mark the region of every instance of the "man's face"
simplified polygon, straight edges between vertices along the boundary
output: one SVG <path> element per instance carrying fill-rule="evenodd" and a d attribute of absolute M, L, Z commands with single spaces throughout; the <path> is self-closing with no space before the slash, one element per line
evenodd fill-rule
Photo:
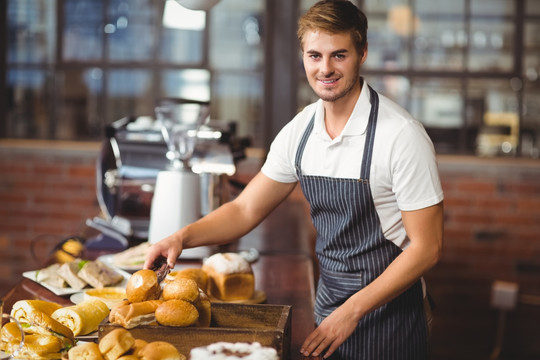
<path fill-rule="evenodd" d="M 359 72 L 359 68 L 366 58 L 367 50 L 362 54 L 358 54 L 351 37 L 350 33 L 343 33 L 331 34 L 326 32 L 316 31 L 309 31 L 304 35 L 303 42 L 303 60 L 307 78 L 310 85 L 318 96 L 324 101 L 333 102 L 348 96 L 357 95 L 356 91 L 360 85 Z"/>

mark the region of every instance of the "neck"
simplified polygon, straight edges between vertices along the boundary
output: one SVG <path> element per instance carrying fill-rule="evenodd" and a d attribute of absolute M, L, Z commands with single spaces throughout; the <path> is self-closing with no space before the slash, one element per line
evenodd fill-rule
<path fill-rule="evenodd" d="M 333 139 L 341 133 L 345 126 L 353 111 L 361 91 L 361 85 L 360 85 L 346 97 L 330 102 L 324 101 L 323 104 L 325 111 L 325 125 L 328 135 Z"/>

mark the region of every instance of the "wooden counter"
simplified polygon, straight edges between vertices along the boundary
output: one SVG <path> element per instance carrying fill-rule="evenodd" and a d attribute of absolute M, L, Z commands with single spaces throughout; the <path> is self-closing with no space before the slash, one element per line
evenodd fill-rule
<path fill-rule="evenodd" d="M 303 206 L 299 201 L 286 200 L 262 224 L 237 242 L 228 246 L 228 250 L 244 250 L 255 247 L 260 253 L 260 257 L 253 265 L 256 282 L 256 289 L 265 290 L 267 297 L 267 304 L 292 305 L 291 359 L 303 359 L 299 352 L 300 347 L 305 338 L 314 328 L 313 312 L 315 288 L 313 261 L 311 255 L 309 232 L 305 230 L 306 222 Z M 23 278 L 15 287 L 4 296 L 4 311 L 9 312 L 12 306 L 16 301 L 24 299 L 41 299 L 56 302 L 62 305 L 72 305 L 69 296 L 61 297 L 56 295 L 33 281 Z M 200 266 L 200 262 L 182 261 L 178 266 Z M 95 253 L 87 258 L 95 257 Z"/>

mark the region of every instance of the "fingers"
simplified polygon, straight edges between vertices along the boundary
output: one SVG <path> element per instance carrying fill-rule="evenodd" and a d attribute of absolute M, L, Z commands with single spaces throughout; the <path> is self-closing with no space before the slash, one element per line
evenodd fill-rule
<path fill-rule="evenodd" d="M 332 339 L 326 338 L 322 334 L 318 334 L 314 339 L 310 340 L 306 339 L 306 340 L 302 346 L 301 351 L 302 355 L 307 357 L 312 356 L 317 357 L 321 355 L 325 359 L 331 356 L 343 342 L 337 338 Z"/>
<path fill-rule="evenodd" d="M 143 267 L 144 269 L 148 269 L 152 268 L 154 263 L 159 256 L 163 256 L 167 258 L 167 264 L 170 269 L 174 268 L 177 259 L 180 252 L 173 246 L 168 245 L 164 240 L 163 242 L 159 242 L 151 246 L 148 251 L 145 260 Z"/>
<path fill-rule="evenodd" d="M 171 270 L 172 269 L 175 267 L 176 261 L 179 255 L 180 255 L 176 249 L 175 248 L 171 248 L 168 253 L 167 260 L 168 266 Z"/>
<path fill-rule="evenodd" d="M 317 329 L 308 336 L 305 341 L 300 350 L 303 355 L 306 356 L 312 355 L 313 356 L 319 356 L 329 344 L 330 340 L 326 336 L 318 327 Z"/>
<path fill-rule="evenodd" d="M 145 260 L 143 267 L 143 269 L 150 269 L 157 258 L 159 254 L 155 251 L 154 251 L 153 247 L 150 247 L 146 255 Z"/>

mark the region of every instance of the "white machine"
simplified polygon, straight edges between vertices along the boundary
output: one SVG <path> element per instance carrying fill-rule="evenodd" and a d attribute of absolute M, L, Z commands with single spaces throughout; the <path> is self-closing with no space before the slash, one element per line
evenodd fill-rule
<path fill-rule="evenodd" d="M 180 103 L 176 104 L 166 102 L 159 105 L 156 109 L 157 122 L 161 123 L 163 137 L 168 147 L 167 156 L 170 162 L 166 169 L 160 171 L 157 177 L 151 209 L 148 242 L 154 243 L 173 233 L 177 230 L 195 221 L 201 217 L 201 180 L 199 175 L 193 172 L 190 163 L 198 136 L 198 131 L 208 118 L 209 114 L 209 105 L 200 103 Z"/>
<path fill-rule="evenodd" d="M 223 189 L 228 188 L 228 177 L 236 172 L 235 162 L 245 157 L 244 148 L 249 145 L 249 139 L 236 139 L 234 123 L 227 124 L 227 128 L 221 127 L 218 121 L 208 122 L 209 104 L 181 99 L 160 99 L 156 105 L 156 118 L 146 117 L 120 119 L 106 129 L 107 133 L 97 165 L 97 195 L 102 215 L 86 222 L 111 237 L 124 237 L 132 244 L 147 240 L 154 243 L 201 217 L 226 201 Z M 201 253 L 197 254 L 191 249 L 183 253 L 184 257 L 200 258 L 207 255 Z"/>

